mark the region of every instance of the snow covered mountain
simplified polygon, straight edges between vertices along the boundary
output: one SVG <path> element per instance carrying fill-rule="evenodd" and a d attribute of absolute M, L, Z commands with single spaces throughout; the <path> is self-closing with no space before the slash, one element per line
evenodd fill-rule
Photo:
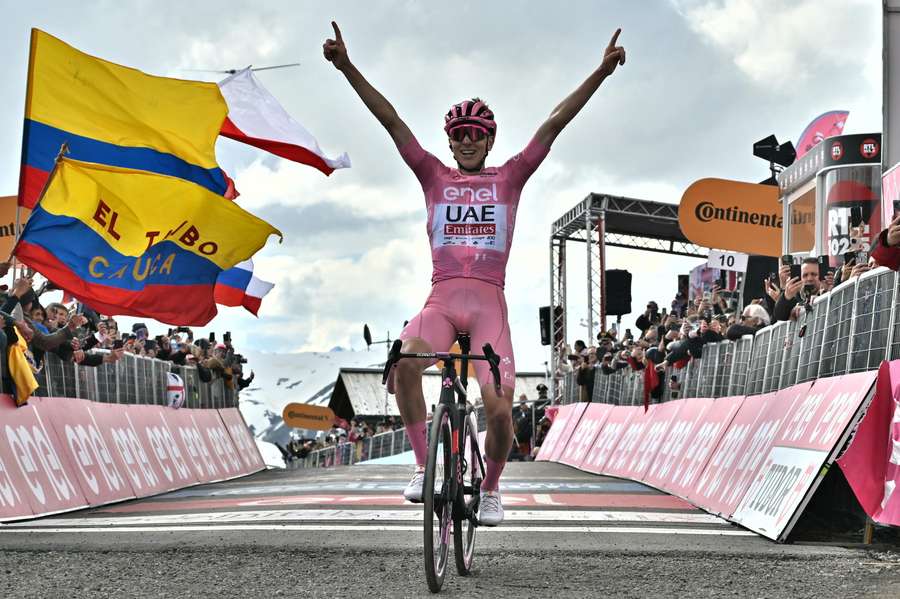
<path fill-rule="evenodd" d="M 258 438 L 265 438 L 281 426 L 283 408 L 289 403 L 311 403 L 317 405 L 327 405 L 341 367 L 379 367 L 384 364 L 385 356 L 383 348 L 377 347 L 370 350 L 353 351 L 337 347 L 328 352 L 272 353 L 249 351 L 242 352 L 249 362 L 243 366 L 246 377 L 251 370 L 255 373 L 254 381 L 240 393 L 240 409 L 252 433 Z M 283 442 L 280 434 L 278 439 L 265 439 L 271 441 Z"/>

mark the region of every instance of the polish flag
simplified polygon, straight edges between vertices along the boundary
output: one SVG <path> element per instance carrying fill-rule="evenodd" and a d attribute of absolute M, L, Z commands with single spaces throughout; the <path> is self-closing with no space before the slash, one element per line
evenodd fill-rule
<path fill-rule="evenodd" d="M 261 305 L 262 299 L 275 285 L 260 279 L 253 274 L 253 260 L 246 260 L 227 270 L 221 272 L 217 279 L 214 292 L 215 303 L 226 306 L 242 306 L 254 315 L 258 315 L 258 311 Z"/>
<path fill-rule="evenodd" d="M 219 134 L 262 149 L 289 160 L 312 166 L 328 175 L 334 170 L 352 166 L 346 152 L 334 159 L 326 157 L 315 138 L 299 123 L 291 117 L 279 103 L 260 83 L 248 67 L 219 82 L 220 90 L 228 106 L 228 114 Z"/>

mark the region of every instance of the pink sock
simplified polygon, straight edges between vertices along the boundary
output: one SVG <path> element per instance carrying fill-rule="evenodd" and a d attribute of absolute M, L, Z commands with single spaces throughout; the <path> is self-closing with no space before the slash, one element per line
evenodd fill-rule
<path fill-rule="evenodd" d="M 486 466 L 486 470 L 485 477 L 481 485 L 481 491 L 497 491 L 499 486 L 499 479 L 506 463 L 505 459 L 501 461 L 495 461 L 489 457 L 485 456 Z"/>
<path fill-rule="evenodd" d="M 406 425 L 406 433 L 410 442 L 415 458 L 417 465 L 425 465 L 427 460 L 427 442 L 426 423 L 422 420 L 421 422 L 411 423 Z"/>

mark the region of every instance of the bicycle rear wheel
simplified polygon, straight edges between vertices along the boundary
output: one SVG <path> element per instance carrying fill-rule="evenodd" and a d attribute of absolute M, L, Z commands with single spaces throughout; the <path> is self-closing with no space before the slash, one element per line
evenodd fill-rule
<path fill-rule="evenodd" d="M 422 495 L 424 506 L 424 556 L 426 577 L 429 589 L 433 592 L 439 592 L 443 583 L 449 556 L 451 527 L 452 502 L 451 491 L 452 484 L 450 464 L 451 458 L 451 438 L 450 413 L 445 405 L 439 404 L 435 410 L 432 423 Z"/>
<path fill-rule="evenodd" d="M 463 426 L 464 432 L 461 456 L 466 460 L 462 467 L 460 480 L 463 502 L 466 507 L 477 510 L 480 493 L 480 486 L 484 476 L 482 459 L 478 439 L 477 422 L 474 411 L 469 407 Z M 474 550 L 477 525 L 463 515 L 457 513 L 453 523 L 454 555 L 458 574 L 465 576 L 470 573 L 474 559 Z"/>

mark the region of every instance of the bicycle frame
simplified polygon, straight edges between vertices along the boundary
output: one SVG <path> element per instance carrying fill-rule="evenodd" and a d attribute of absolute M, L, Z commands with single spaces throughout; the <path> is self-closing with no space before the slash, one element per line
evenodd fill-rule
<path fill-rule="evenodd" d="M 476 514 L 480 497 L 480 489 L 465 488 L 464 476 L 473 465 L 466 462 L 465 451 L 469 425 L 467 420 L 471 407 L 467 400 L 467 387 L 469 344 L 468 338 L 462 337 L 460 341 L 460 375 L 456 374 L 455 359 L 445 359 L 441 375 L 442 387 L 439 403 L 447 406 L 450 415 L 452 436 L 451 441 L 451 461 L 449 465 L 450 471 L 455 474 L 451 479 L 449 493 L 453 500 L 453 514 L 456 519 L 468 519 L 473 525 L 478 526 Z M 474 454 L 478 461 L 479 471 L 483 473 L 485 469 L 481 450 L 476 446 Z M 467 490 L 472 497 L 470 504 L 465 505 L 464 496 Z"/>

